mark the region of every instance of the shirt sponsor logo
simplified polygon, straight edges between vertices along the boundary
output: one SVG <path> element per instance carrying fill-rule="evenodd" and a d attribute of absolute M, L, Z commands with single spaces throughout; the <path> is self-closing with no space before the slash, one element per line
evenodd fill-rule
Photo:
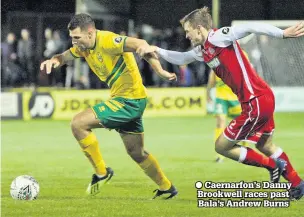
<path fill-rule="evenodd" d="M 216 57 L 214 58 L 210 61 L 206 63 L 210 68 L 215 68 L 219 66 L 220 64 L 220 62 L 218 58 Z"/>

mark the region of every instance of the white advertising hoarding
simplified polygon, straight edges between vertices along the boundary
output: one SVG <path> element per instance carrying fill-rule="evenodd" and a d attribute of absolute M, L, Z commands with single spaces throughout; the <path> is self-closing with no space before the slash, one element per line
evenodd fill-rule
<path fill-rule="evenodd" d="M 18 93 L 8 92 L 1 92 L 1 97 L 0 95 L 1 101 L 1 119 L 11 119 L 21 118 L 21 110 L 22 112 L 20 100 L 21 98 Z"/>
<path fill-rule="evenodd" d="M 276 102 L 275 106 L 276 106 L 275 112 L 304 112 L 304 87 L 273 87 L 272 89 L 274 93 Z"/>

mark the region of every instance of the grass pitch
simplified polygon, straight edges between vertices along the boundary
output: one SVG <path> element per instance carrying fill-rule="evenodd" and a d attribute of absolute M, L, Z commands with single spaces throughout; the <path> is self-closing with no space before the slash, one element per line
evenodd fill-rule
<path fill-rule="evenodd" d="M 196 181 L 203 181 L 210 180 L 215 182 L 228 181 L 237 182 L 241 180 L 248 181 L 261 181 L 268 180 L 269 176 L 268 172 L 264 169 L 247 166 L 225 159 L 224 163 L 218 164 L 214 162 L 215 157 L 213 141 L 214 117 L 209 116 L 202 118 L 189 117 L 181 118 L 148 118 L 144 120 L 146 149 L 156 157 L 165 173 L 179 190 L 179 195 L 171 200 L 151 199 L 153 195 L 152 191 L 157 187 L 127 155 L 119 136 L 115 131 L 109 131 L 102 129 L 94 130 L 100 142 L 101 150 L 107 165 L 112 167 L 115 173 L 110 184 L 105 186 L 100 194 L 94 197 L 89 197 L 84 194 L 93 172 L 90 164 L 81 151 L 71 132 L 68 121 L 60 121 L 40 120 L 27 122 L 19 121 L 2 121 L 2 152 L 1 213 L 3 217 L 86 217 L 115 216 L 119 217 L 160 216 L 168 217 L 175 216 L 188 217 L 201 216 L 250 217 L 271 216 L 279 217 L 281 216 L 304 216 L 304 199 L 297 202 L 292 202 L 289 208 L 197 208 L 196 190 L 194 186 Z M 286 151 L 298 172 L 304 177 L 304 147 L 303 143 L 304 119 L 304 113 L 298 113 L 290 114 L 276 114 L 275 143 Z M 15 177 L 25 174 L 32 175 L 40 183 L 40 193 L 38 199 L 34 201 L 16 201 L 11 198 L 9 192 L 10 184 Z"/>

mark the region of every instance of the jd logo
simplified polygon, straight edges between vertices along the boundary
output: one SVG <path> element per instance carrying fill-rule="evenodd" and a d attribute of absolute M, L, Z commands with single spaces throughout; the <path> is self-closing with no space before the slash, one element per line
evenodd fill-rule
<path fill-rule="evenodd" d="M 33 94 L 29 102 L 29 108 L 30 114 L 32 118 L 44 118 L 51 117 L 51 114 L 52 116 L 54 110 L 55 104 L 53 99 L 49 93 L 33 93 Z"/>

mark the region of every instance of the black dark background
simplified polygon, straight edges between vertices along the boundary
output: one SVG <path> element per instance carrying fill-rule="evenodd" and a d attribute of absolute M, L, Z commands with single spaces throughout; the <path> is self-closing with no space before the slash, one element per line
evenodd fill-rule
<path fill-rule="evenodd" d="M 120 0 L 112 1 L 108 1 L 103 1 L 109 6 L 109 11 L 119 14 L 123 14 L 127 17 L 132 18 L 138 23 L 144 23 L 149 24 L 157 28 L 165 28 L 179 25 L 178 21 L 186 14 L 197 8 L 204 6 L 212 7 L 212 0 Z M 232 20 L 279 20 L 302 19 L 304 18 L 304 0 L 221 0 L 220 25 L 230 25 Z M 47 12 L 75 13 L 75 1 L 49 0 L 28 0 L 26 1 L 20 0 L 1 1 L 2 24 L 6 24 L 6 12 L 13 11 Z M 129 6 L 123 7 L 124 4 Z"/>

